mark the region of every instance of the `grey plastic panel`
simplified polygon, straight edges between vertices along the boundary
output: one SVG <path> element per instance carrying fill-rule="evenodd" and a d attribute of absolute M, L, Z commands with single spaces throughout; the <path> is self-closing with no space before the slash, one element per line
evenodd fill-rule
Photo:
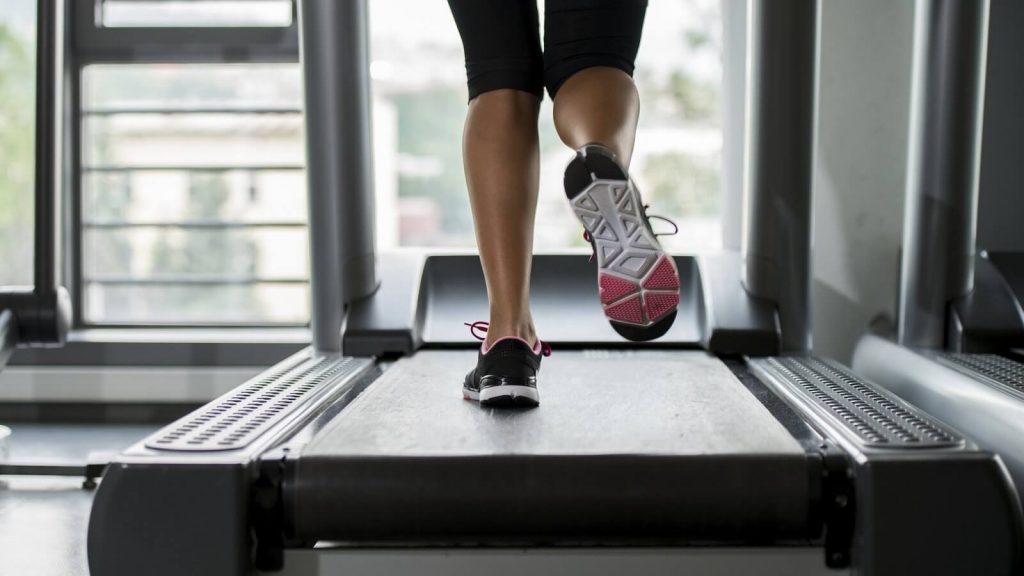
<path fill-rule="evenodd" d="M 782 348 L 781 329 L 774 302 L 753 296 L 744 287 L 742 282 L 743 262 L 741 254 L 735 251 L 724 251 L 714 255 L 701 255 L 698 260 L 701 272 L 703 300 L 703 346 L 710 351 L 721 354 L 743 354 L 755 356 L 778 354 Z"/>
<path fill-rule="evenodd" d="M 461 399 L 462 374 L 476 362 L 474 352 L 423 351 L 394 365 L 309 443 L 295 464 L 294 483 L 285 487 L 296 532 L 305 539 L 489 542 L 569 542 L 653 539 L 699 542 L 808 539 L 817 535 L 811 513 L 818 487 L 812 484 L 819 466 L 719 360 L 702 352 L 596 351 L 557 352 L 543 363 L 540 378 L 541 407 L 533 410 L 490 410 Z"/>
<path fill-rule="evenodd" d="M 243 576 L 249 573 L 249 532 L 247 524 L 249 489 L 249 473 L 241 464 L 229 465 L 189 464 L 141 466 L 114 462 L 107 470 L 94 500 L 89 522 L 88 541 L 89 571 L 92 576 L 127 576 L 135 574 L 154 576 L 175 576 L 185 574 L 200 576 Z"/>
<path fill-rule="evenodd" d="M 156 450 L 183 451 L 207 451 L 232 450 L 246 447 L 258 436 L 285 418 L 300 405 L 303 398 L 317 392 L 337 378 L 362 367 L 353 358 L 333 356 L 315 356 L 306 359 L 292 358 L 264 373 L 228 394 L 167 427 L 145 440 L 145 447 Z"/>
<path fill-rule="evenodd" d="M 345 354 L 358 356 L 410 354 L 421 346 L 476 346 L 463 323 L 487 319 L 489 310 L 479 258 L 475 254 L 435 255 L 395 252 L 381 255 L 381 287 L 375 294 L 352 303 L 343 333 Z M 741 283 L 742 261 L 738 251 L 706 256 L 675 256 L 681 282 L 681 301 L 673 329 L 655 342 L 639 345 L 649 347 L 704 347 L 718 353 L 771 354 L 780 350 L 780 331 L 773 303 L 749 295 Z M 586 256 L 543 254 L 534 256 L 531 292 L 533 311 L 540 337 L 553 344 L 584 345 L 638 346 L 623 340 L 609 325 L 599 305 L 596 269 Z"/>
<path fill-rule="evenodd" d="M 947 349 L 963 352 L 980 352 L 1003 351 L 1015 346 L 1024 346 L 1024 310 L 1021 306 L 1020 292 L 1024 292 L 1024 259 L 1021 254 L 1006 253 L 990 254 L 983 252 L 975 258 L 973 288 L 968 294 L 954 300 L 950 305 L 947 332 Z"/>
<path fill-rule="evenodd" d="M 345 354 L 357 356 L 411 354 L 421 345 L 470 347 L 477 344 L 463 323 L 487 319 L 489 309 L 483 275 L 478 256 L 474 254 L 441 254 L 427 255 L 396 252 L 381 254 L 381 288 L 373 295 L 352 303 L 343 333 Z M 580 345 L 585 344 L 636 345 L 625 341 L 612 329 L 604 316 L 599 302 L 596 269 L 584 254 L 539 254 L 533 258 L 531 301 L 538 332 L 543 340 L 556 344 Z M 674 327 L 653 345 L 697 347 L 701 344 L 702 299 L 699 269 L 693 257 L 676 256 L 681 279 L 681 301 Z"/>
<path fill-rule="evenodd" d="M 988 452 L 971 450 L 957 453 L 931 451 L 933 458 L 922 458 L 920 453 L 910 454 L 867 456 L 856 472 L 855 501 L 857 520 L 853 554 L 855 573 L 877 576 L 903 576 L 911 574 L 926 576 L 957 576 L 979 574 L 1007 576 L 1020 574 L 1022 533 L 1019 500 L 998 459 Z"/>
<path fill-rule="evenodd" d="M 989 251 L 986 255 L 999 271 L 1016 297 L 1017 303 L 1024 303 L 1024 253 L 1018 252 L 993 252 Z"/>
<path fill-rule="evenodd" d="M 875 388 L 838 363 L 811 357 L 782 357 L 766 359 L 763 363 L 787 379 L 796 391 L 841 424 L 842 428 L 855 435 L 862 446 L 874 448 L 945 448 L 962 446 L 964 442 L 957 434 L 901 400 Z"/>
<path fill-rule="evenodd" d="M 626 342 L 612 329 L 604 316 L 599 302 L 596 266 L 583 255 L 536 255 L 533 260 L 531 291 L 531 304 L 538 333 L 541 338 L 552 343 L 622 344 Z M 486 297 L 486 290 L 478 255 L 432 256 L 426 261 L 422 290 L 426 297 L 424 304 L 423 343 L 428 344 L 464 344 L 474 342 L 463 323 L 487 319 L 489 308 Z M 676 320 L 670 331 L 657 343 L 697 346 L 701 340 L 698 321 L 699 289 L 699 272 L 692 257 L 680 256 L 675 259 L 680 272 L 681 298 Z"/>
<path fill-rule="evenodd" d="M 343 332 L 343 353 L 353 356 L 370 356 L 390 354 L 410 354 L 420 347 L 422 319 L 417 317 L 418 313 L 425 257 L 418 253 L 391 252 L 381 254 L 378 260 L 381 285 L 374 294 L 351 303 Z"/>

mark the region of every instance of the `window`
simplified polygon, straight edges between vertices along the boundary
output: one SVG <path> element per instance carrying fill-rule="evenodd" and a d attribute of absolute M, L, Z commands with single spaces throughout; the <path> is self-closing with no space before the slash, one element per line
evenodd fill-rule
<path fill-rule="evenodd" d="M 33 239 L 35 56 L 35 0 L 5 0 L 0 5 L 0 285 L 32 285 Z"/>
<path fill-rule="evenodd" d="M 309 321 L 307 222 L 301 106 L 301 80 L 293 38 L 250 48 L 244 42 L 266 42 L 275 25 L 294 32 L 291 3 L 276 0 L 104 1 L 100 22 L 84 36 L 86 43 L 95 40 L 99 56 L 81 58 L 77 303 L 81 322 L 87 325 L 298 325 Z M 467 109 L 462 47 L 446 3 L 419 0 L 369 0 L 378 247 L 384 251 L 403 247 L 472 248 L 475 245 L 461 159 L 461 131 Z M 718 0 L 651 2 L 636 77 L 644 104 L 632 170 L 654 212 L 675 219 L 680 224 L 680 235 L 666 239 L 667 248 L 692 252 L 717 248 L 719 245 L 721 20 Z M 569 155 L 550 122 L 550 101 L 545 101 L 541 119 L 542 175 L 535 248 L 543 252 L 587 247 L 565 201 L 560 182 Z M 132 26 L 169 34 L 175 27 L 216 28 L 205 35 L 188 36 L 212 43 L 208 53 L 197 53 L 197 44 L 175 43 L 172 35 L 135 34 Z M 76 18 L 96 19 L 96 14 L 85 9 Z"/>
<path fill-rule="evenodd" d="M 119 64 L 87 66 L 82 76 L 82 313 L 86 322 L 125 324 L 302 324 L 308 317 L 308 265 L 300 83 L 296 64 L 191 64 L 133 65 Z"/>

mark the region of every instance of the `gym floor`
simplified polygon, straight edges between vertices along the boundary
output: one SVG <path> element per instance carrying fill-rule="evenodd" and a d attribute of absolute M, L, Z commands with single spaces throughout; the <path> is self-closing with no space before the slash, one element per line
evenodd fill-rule
<path fill-rule="evenodd" d="M 86 549 L 86 529 L 93 495 L 93 491 L 82 489 L 82 478 L 0 477 L 0 541 L 3 545 L 0 555 L 0 576 L 88 576 Z M 27 424 L 14 423 L 6 425 L 13 430 L 9 442 L 11 460 L 33 459 L 86 461 L 91 453 L 118 452 L 159 427 L 155 425 L 121 424 Z"/>

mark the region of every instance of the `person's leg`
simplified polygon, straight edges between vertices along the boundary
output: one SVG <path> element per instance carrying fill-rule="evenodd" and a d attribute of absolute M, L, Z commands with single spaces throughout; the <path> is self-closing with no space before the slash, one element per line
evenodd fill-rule
<path fill-rule="evenodd" d="M 529 303 L 529 291 L 534 221 L 539 181 L 539 152 L 537 124 L 540 101 L 543 96 L 543 62 L 540 43 L 539 19 L 535 0 L 504 0 L 500 2 L 483 2 L 479 0 L 448 0 L 464 45 L 470 100 L 464 132 L 463 150 L 465 174 L 474 218 L 478 248 L 485 277 L 490 307 L 490 323 L 484 348 L 503 337 L 521 338 L 532 345 L 536 341 Z"/>
<path fill-rule="evenodd" d="M 533 94 L 515 89 L 501 89 L 480 94 L 470 103 L 465 126 L 463 150 L 466 177 L 474 218 L 478 248 L 485 276 L 490 307 L 490 321 L 485 348 L 499 338 L 511 336 L 521 338 L 532 345 L 536 340 L 529 304 L 529 291 L 533 233 L 539 181 L 539 153 L 537 123 L 540 100 Z"/>
<path fill-rule="evenodd" d="M 537 339 L 530 311 L 529 294 L 533 232 L 539 181 L 538 111 L 543 92 L 543 70 L 536 0 L 503 0 L 497 3 L 480 0 L 449 0 L 464 45 L 470 101 L 463 138 L 464 167 L 489 302 L 489 326 L 474 369 L 467 374 L 463 384 L 463 397 L 490 406 L 538 406 L 537 376 L 542 357 L 551 351 Z M 477 336 L 475 322 L 470 329 Z"/>
<path fill-rule="evenodd" d="M 640 107 L 639 97 L 631 76 L 641 37 L 647 2 L 643 0 L 547 0 L 545 22 L 545 83 L 554 103 L 553 117 L 556 129 L 563 142 L 575 151 L 588 144 L 600 144 L 612 151 L 624 167 L 628 167 L 632 153 Z"/>
<path fill-rule="evenodd" d="M 548 0 L 546 16 L 545 83 L 555 102 L 554 121 L 561 140 L 576 151 L 566 169 L 564 181 L 566 195 L 592 246 L 597 266 L 599 294 L 602 308 L 613 329 L 628 340 L 643 341 L 663 336 L 673 325 L 679 302 L 679 278 L 673 258 L 663 250 L 650 225 L 640 193 L 627 170 L 632 155 L 639 111 L 639 98 L 631 77 L 640 41 L 646 8 L 644 0 Z"/>
<path fill-rule="evenodd" d="M 632 78 L 620 69 L 612 67 L 591 67 L 575 73 L 562 84 L 554 100 L 554 123 L 561 140 L 574 151 L 588 144 L 600 144 L 611 150 L 627 169 L 632 155 L 640 104 L 639 97 Z"/>

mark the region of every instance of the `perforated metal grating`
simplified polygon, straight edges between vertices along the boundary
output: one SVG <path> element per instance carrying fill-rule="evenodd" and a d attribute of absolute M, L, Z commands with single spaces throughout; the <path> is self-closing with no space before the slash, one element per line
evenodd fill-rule
<path fill-rule="evenodd" d="M 964 441 L 947 429 L 924 416 L 909 410 L 866 384 L 856 376 L 837 363 L 811 358 L 771 358 L 768 363 L 804 392 L 805 396 L 833 414 L 867 446 L 876 448 L 899 447 L 941 448 L 959 446 Z"/>
<path fill-rule="evenodd" d="M 1024 393 L 1024 364 L 993 354 L 961 354 L 945 353 L 938 356 L 943 360 L 954 365 L 962 367 L 982 375 L 996 382 L 1014 389 L 1020 393 Z"/>
<path fill-rule="evenodd" d="M 248 445 L 265 430 L 272 426 L 294 409 L 298 400 L 312 393 L 357 366 L 352 357 L 319 357 L 299 359 L 255 378 L 216 403 L 212 404 L 165 428 L 146 441 L 146 447 L 158 450 L 183 451 L 215 451 L 239 449 Z"/>

